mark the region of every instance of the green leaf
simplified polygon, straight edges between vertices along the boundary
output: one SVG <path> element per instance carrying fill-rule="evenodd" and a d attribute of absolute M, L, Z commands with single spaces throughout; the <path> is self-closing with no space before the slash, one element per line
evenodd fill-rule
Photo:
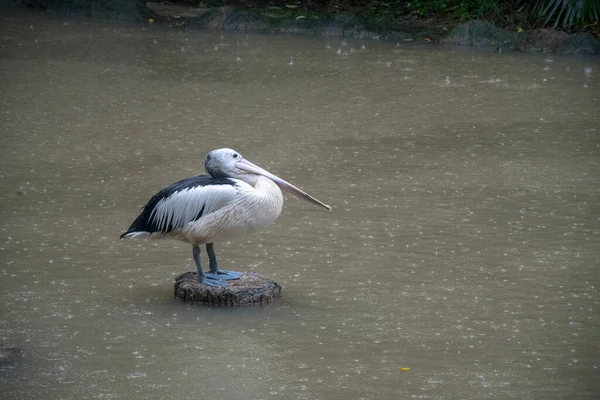
<path fill-rule="evenodd" d="M 540 17 L 544 18 L 546 24 L 554 20 L 554 28 L 559 26 L 566 28 L 576 25 L 583 25 L 587 23 L 596 23 L 600 14 L 600 1 L 596 0 L 538 0 L 533 9 L 538 12 Z"/>

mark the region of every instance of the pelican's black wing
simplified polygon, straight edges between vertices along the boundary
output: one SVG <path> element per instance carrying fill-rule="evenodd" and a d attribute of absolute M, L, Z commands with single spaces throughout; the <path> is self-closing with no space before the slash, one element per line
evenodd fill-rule
<path fill-rule="evenodd" d="M 194 221 L 207 214 L 217 210 L 234 200 L 236 193 L 236 181 L 228 178 L 214 178 L 204 175 L 184 179 L 172 184 L 155 194 L 143 208 L 140 214 L 125 233 L 120 236 L 121 239 L 138 236 L 148 236 L 155 233 L 164 234 L 176 231 L 181 229 L 190 222 Z"/>

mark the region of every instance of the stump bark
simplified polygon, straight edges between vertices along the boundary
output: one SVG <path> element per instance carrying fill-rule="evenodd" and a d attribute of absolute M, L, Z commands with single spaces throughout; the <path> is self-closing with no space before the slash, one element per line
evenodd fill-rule
<path fill-rule="evenodd" d="M 236 306 L 241 305 L 264 304 L 269 303 L 281 295 L 281 286 L 276 282 L 255 272 L 245 273 L 238 280 L 228 281 L 230 285 L 226 287 L 213 287 L 202 284 L 198 281 L 196 272 L 187 272 L 176 277 L 174 287 L 175 297 L 186 302 L 200 303 L 217 306 Z"/>

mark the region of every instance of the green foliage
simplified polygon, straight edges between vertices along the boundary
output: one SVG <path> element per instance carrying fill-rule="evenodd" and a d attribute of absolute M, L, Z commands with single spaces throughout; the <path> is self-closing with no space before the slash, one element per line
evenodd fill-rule
<path fill-rule="evenodd" d="M 502 11 L 502 3 L 498 0 L 472 0 L 468 1 L 465 1 L 460 4 L 468 10 L 470 14 L 470 19 L 474 16 L 479 18 L 487 16 L 495 16 L 499 15 Z"/>
<path fill-rule="evenodd" d="M 475 18 L 481 18 L 489 16 L 496 17 L 502 13 L 504 4 L 506 0 L 420 0 L 415 0 L 409 3 L 409 10 L 415 14 L 423 17 L 456 15 L 462 20 L 467 20 Z"/>
<path fill-rule="evenodd" d="M 434 15 L 439 15 L 447 13 L 449 9 L 450 5 L 450 0 L 415 0 L 409 3 L 409 10 L 413 13 L 420 16 L 427 17 Z"/>
<path fill-rule="evenodd" d="M 545 21 L 546 24 L 554 20 L 554 27 L 559 27 L 568 28 L 574 26 L 582 26 L 587 23 L 597 23 L 600 15 L 600 0 L 539 0 L 534 8 Z"/>
<path fill-rule="evenodd" d="M 305 6 L 301 7 L 299 2 L 288 1 L 288 2 L 281 6 L 267 4 L 259 7 L 252 4 L 252 9 L 260 13 L 268 18 L 272 26 L 280 26 L 283 24 L 289 24 L 295 21 L 302 21 L 307 26 L 309 26 L 322 18 L 319 13 Z"/>
<path fill-rule="evenodd" d="M 462 3 L 458 6 L 457 10 L 457 14 L 459 18 L 463 23 L 471 18 L 471 12 L 467 6 L 463 3 Z"/>
<path fill-rule="evenodd" d="M 227 5 L 254 11 L 268 16 L 273 23 L 279 24 L 286 21 L 304 21 L 308 24 L 317 20 L 335 22 L 344 26 L 361 25 L 372 31 L 394 29 L 399 21 L 428 19 L 432 18 L 443 21 L 466 21 L 474 19 L 485 19 L 499 26 L 507 26 L 532 27 L 539 26 L 540 20 L 547 24 L 552 23 L 556 27 L 568 28 L 583 27 L 598 23 L 600 14 L 600 0 L 423 0 L 377 0 L 373 1 L 361 0 L 171 0 L 169 1 L 208 7 Z"/>
<path fill-rule="evenodd" d="M 398 6 L 398 2 L 394 3 L 373 2 L 361 10 L 353 12 L 357 23 L 364 25 L 366 29 L 374 31 L 381 31 L 393 25 L 396 18 L 399 13 Z"/>

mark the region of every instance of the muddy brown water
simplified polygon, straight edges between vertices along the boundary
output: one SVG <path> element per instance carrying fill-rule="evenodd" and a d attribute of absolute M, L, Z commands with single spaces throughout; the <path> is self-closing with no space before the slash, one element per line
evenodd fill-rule
<path fill-rule="evenodd" d="M 8 12 L 2 15 L 0 55 L 1 93 L 0 327 L 4 340 L 24 350 L 22 362 L 0 368 L 2 399 L 198 399 L 484 399 L 593 399 L 600 392 L 600 169 L 600 66 L 599 59 L 495 53 L 429 45 L 368 42 L 320 38 L 301 38 L 195 32 Z M 193 268 L 190 246 L 176 242 L 117 240 L 152 193 L 176 180 L 202 172 L 206 152 L 225 146 L 237 149 L 250 160 L 296 184 L 334 208 L 332 214 L 289 196 L 277 224 L 256 236 L 217 245 L 223 268 L 264 273 L 283 285 L 283 297 L 269 306 L 223 309 L 188 305 L 173 299 L 173 277 Z"/>

